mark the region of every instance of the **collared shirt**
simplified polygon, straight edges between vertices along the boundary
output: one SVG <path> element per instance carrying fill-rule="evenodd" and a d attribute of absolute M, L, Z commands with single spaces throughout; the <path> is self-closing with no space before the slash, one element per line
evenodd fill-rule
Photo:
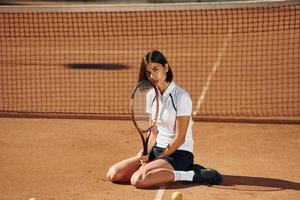
<path fill-rule="evenodd" d="M 176 134 L 176 116 L 192 116 L 192 102 L 190 97 L 187 91 L 176 85 L 175 82 L 171 82 L 167 89 L 163 94 L 159 94 L 159 111 L 156 126 L 157 124 L 158 134 L 156 140 L 156 146 L 164 148 L 172 141 Z M 193 152 L 193 146 L 192 125 L 193 123 L 191 117 L 187 130 L 185 141 L 185 143 L 181 145 L 178 149 Z M 152 105 L 154 96 L 154 91 L 147 98 L 147 112 L 154 113 L 150 111 L 156 107 Z"/>

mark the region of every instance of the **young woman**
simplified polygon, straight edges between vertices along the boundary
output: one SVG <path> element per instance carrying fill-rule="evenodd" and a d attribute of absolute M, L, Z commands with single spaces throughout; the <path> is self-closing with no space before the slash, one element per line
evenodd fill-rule
<path fill-rule="evenodd" d="M 140 67 L 139 81 L 147 79 L 155 85 L 160 90 L 159 103 L 159 116 L 156 125 L 153 129 L 149 141 L 149 155 L 142 157 L 142 150 L 136 155 L 130 158 L 121 161 L 111 166 L 107 173 L 107 179 L 113 182 L 129 182 L 138 188 L 143 188 L 160 185 L 176 181 L 190 181 L 195 183 L 212 184 L 219 184 L 223 181 L 221 176 L 215 169 L 206 168 L 193 163 L 194 158 L 193 151 L 192 121 L 191 117 L 192 111 L 192 102 L 188 93 L 173 81 L 173 74 L 171 68 L 164 55 L 158 51 L 151 51 L 143 58 Z"/>

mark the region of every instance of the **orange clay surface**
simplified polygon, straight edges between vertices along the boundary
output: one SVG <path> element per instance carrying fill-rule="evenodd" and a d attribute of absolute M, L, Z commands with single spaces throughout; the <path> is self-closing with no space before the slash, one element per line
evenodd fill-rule
<path fill-rule="evenodd" d="M 174 191 L 181 191 L 185 200 L 232 200 L 237 199 L 241 200 L 260 199 L 269 200 L 286 199 L 293 200 L 300 199 L 300 125 L 270 124 L 205 123 L 199 122 L 194 124 L 195 154 L 195 161 L 207 167 L 212 167 L 220 171 L 224 176 L 224 184 L 217 186 L 213 186 L 177 183 L 167 185 L 165 190 L 158 192 L 159 188 L 143 189 L 137 189 L 130 185 L 119 185 L 104 180 L 106 172 L 110 165 L 120 160 L 135 154 L 141 146 L 139 137 L 131 121 L 85 120 L 0 118 L 1 135 L 0 140 L 0 200 L 27 200 L 31 198 L 38 200 L 155 200 L 158 193 L 163 194 L 159 200 L 169 200 Z"/>

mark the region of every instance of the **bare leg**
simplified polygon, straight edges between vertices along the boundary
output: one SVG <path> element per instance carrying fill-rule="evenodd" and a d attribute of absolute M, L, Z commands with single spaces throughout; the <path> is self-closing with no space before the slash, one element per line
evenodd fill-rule
<path fill-rule="evenodd" d="M 126 182 L 130 182 L 131 176 L 141 167 L 138 155 L 133 157 L 129 158 L 116 163 L 112 166 L 110 168 L 107 173 L 107 179 L 113 182 L 119 182 L 123 183 Z"/>
<path fill-rule="evenodd" d="M 153 161 L 141 167 L 132 175 L 131 180 L 131 184 L 137 187 L 138 188 L 144 188 L 152 186 L 156 186 L 164 184 L 171 182 L 173 182 L 175 177 L 174 175 L 173 168 L 168 162 L 162 159 L 158 159 L 158 160 Z"/>

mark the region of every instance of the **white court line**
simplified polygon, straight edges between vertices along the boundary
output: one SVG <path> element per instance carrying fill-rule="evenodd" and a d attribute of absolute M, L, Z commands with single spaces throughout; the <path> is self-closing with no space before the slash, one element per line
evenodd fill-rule
<path fill-rule="evenodd" d="M 160 188 L 158 190 L 154 200 L 161 200 L 163 196 L 165 190 L 167 186 L 168 185 L 162 185 L 164 186 L 160 186 Z"/>
<path fill-rule="evenodd" d="M 223 54 L 226 50 L 228 43 L 232 36 L 231 30 L 229 30 L 229 31 L 226 38 L 225 37 L 224 42 L 221 50 L 218 54 L 217 60 L 216 61 L 213 65 L 213 66 L 212 70 L 207 79 L 206 84 L 203 88 L 202 92 L 198 99 L 196 109 L 193 113 L 195 115 L 197 115 L 208 90 L 211 82 L 212 77 L 216 71 L 219 66 L 220 65 Z M 165 191 L 165 190 L 167 187 L 167 185 L 163 185 L 162 187 L 161 185 L 157 192 L 154 200 L 161 200 Z"/>
<path fill-rule="evenodd" d="M 207 78 L 207 80 L 205 85 L 203 88 L 202 92 L 197 101 L 196 108 L 193 113 L 193 115 L 197 115 L 204 100 L 206 96 L 206 94 L 208 90 L 211 83 L 212 78 L 218 67 L 220 66 L 221 60 L 223 56 L 224 52 L 225 52 L 228 45 L 228 41 L 231 39 L 232 35 L 232 31 L 230 29 L 227 34 L 227 36 L 224 40 L 224 42 L 221 50 L 219 51 L 217 59 L 214 63 L 211 72 Z"/>

